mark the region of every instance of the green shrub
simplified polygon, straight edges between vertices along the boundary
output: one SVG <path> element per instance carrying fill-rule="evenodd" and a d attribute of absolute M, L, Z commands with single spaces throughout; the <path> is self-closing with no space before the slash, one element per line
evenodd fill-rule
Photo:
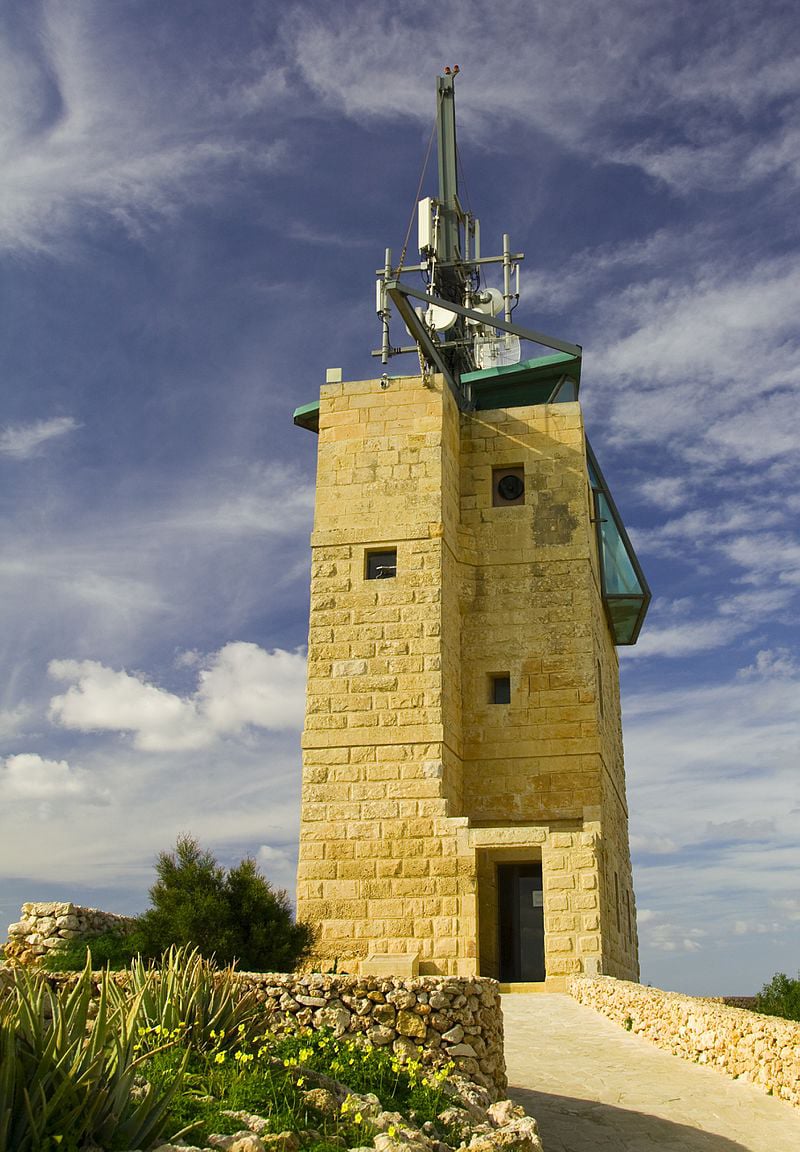
<path fill-rule="evenodd" d="M 41 966 L 48 971 L 81 971 L 87 965 L 87 953 L 90 958 L 90 965 L 94 971 L 107 967 L 113 970 L 127 968 L 139 951 L 138 941 L 133 935 L 127 936 L 115 931 L 110 931 L 85 940 L 65 941 L 61 947 L 45 955 L 42 959 Z"/>
<path fill-rule="evenodd" d="M 800 1021 L 800 972 L 797 979 L 790 978 L 783 973 L 777 973 L 770 982 L 765 985 L 755 999 L 755 1011 L 762 1013 L 796 1021 Z"/>
<path fill-rule="evenodd" d="M 210 853 L 202 850 L 193 838 L 179 837 L 174 853 L 161 853 L 156 864 L 157 880 L 150 891 L 151 907 L 139 918 L 136 941 L 144 957 L 157 957 L 174 945 L 195 945 L 207 957 L 214 956 L 220 964 L 237 963 L 241 970 L 260 971 L 291 971 L 309 951 L 314 939 L 310 925 L 293 921 L 287 893 L 274 890 L 252 859 L 248 858 L 226 873 Z"/>

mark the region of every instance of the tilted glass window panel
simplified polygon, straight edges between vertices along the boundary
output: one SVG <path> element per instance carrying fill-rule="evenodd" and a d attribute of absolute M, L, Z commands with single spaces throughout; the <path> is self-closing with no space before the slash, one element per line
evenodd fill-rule
<path fill-rule="evenodd" d="M 594 495 L 594 514 L 601 571 L 603 599 L 616 644 L 627 645 L 635 643 L 648 608 L 651 596 L 647 583 L 618 511 L 590 445 L 587 439 L 586 445 L 589 481 Z"/>
<path fill-rule="evenodd" d="M 596 502 L 602 546 L 605 591 L 609 595 L 635 594 L 642 596 L 643 590 L 605 494 L 598 492 Z"/>
<path fill-rule="evenodd" d="M 606 603 L 609 614 L 611 618 L 616 641 L 620 645 L 634 644 L 640 622 L 640 617 L 643 613 L 644 603 L 642 596 L 628 598 L 620 597 L 607 597 Z"/>

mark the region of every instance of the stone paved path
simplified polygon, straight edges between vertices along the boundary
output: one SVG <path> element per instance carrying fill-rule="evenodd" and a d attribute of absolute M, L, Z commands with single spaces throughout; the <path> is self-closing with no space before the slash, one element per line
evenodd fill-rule
<path fill-rule="evenodd" d="M 642 1038 L 628 1034 L 620 1026 L 563 994 L 512 994 L 502 997 L 510 1096 L 537 1119 L 545 1152 L 796 1152 L 800 1152 L 800 1109 L 767 1095 L 751 1085 L 666 1053 Z"/>

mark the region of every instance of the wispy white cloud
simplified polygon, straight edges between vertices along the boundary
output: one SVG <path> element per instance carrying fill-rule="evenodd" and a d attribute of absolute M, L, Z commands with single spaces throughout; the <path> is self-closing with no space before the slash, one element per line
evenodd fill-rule
<path fill-rule="evenodd" d="M 62 437 L 78 428 L 78 423 L 73 417 L 55 417 L 47 420 L 41 420 L 26 424 L 13 426 L 7 426 L 0 431 L 0 453 L 20 459 L 26 459 L 36 454 L 50 441 Z"/>
<path fill-rule="evenodd" d="M 631 836 L 630 841 L 631 849 L 636 852 L 660 855 L 670 855 L 679 851 L 679 845 L 673 840 L 665 836 L 651 835 L 653 836 Z"/>
<path fill-rule="evenodd" d="M 26 723 L 31 717 L 32 709 L 26 705 L 19 704 L 13 708 L 0 710 L 0 740 L 7 741 L 13 736 L 15 736 L 23 730 Z"/>
<path fill-rule="evenodd" d="M 703 946 L 702 942 L 707 933 L 701 928 L 689 926 L 685 923 L 665 921 L 659 913 L 652 911 L 637 916 L 641 929 L 640 935 L 645 946 L 660 952 L 673 953 L 677 952 L 690 953 L 700 951 Z"/>
<path fill-rule="evenodd" d="M 231 642 L 205 661 L 199 672 L 199 687 L 191 697 L 181 697 L 147 682 L 143 677 L 108 668 L 95 661 L 56 660 L 49 663 L 50 676 L 70 685 L 66 692 L 50 700 L 50 719 L 63 727 L 86 732 L 112 731 L 133 733 L 134 746 L 144 751 L 176 751 L 205 748 L 224 735 L 238 735 L 250 726 L 271 730 L 298 729 L 302 726 L 305 680 L 305 658 L 303 652 L 266 651 L 251 643 Z"/>
<path fill-rule="evenodd" d="M 641 635 L 635 646 L 624 650 L 623 660 L 639 660 L 649 657 L 681 657 L 722 647 L 747 630 L 749 623 L 733 616 L 725 618 L 695 619 L 677 624 L 660 626 L 656 623 L 649 623 L 647 629 Z"/>
<path fill-rule="evenodd" d="M 795 900 L 795 877 L 800 866 L 795 809 L 800 809 L 800 788 L 796 776 L 797 750 L 800 745 L 800 678 L 781 653 L 765 650 L 740 672 L 728 660 L 720 663 L 718 681 L 642 690 L 630 679 L 623 697 L 635 883 L 639 902 L 654 913 L 639 922 L 647 977 L 674 987 L 657 957 L 664 951 L 685 952 L 685 941 L 711 949 L 734 947 L 735 921 L 773 925 L 777 949 L 791 946 L 792 910 L 781 902 Z M 693 934 L 692 928 L 709 933 L 706 939 Z M 713 987 L 713 972 L 708 973 L 708 988 Z"/>
<path fill-rule="evenodd" d="M 77 224 L 93 225 L 99 217 L 115 221 L 134 235 L 142 236 L 153 222 L 168 217 L 186 204 L 223 193 L 219 175 L 242 166 L 271 167 L 284 161 L 283 142 L 243 140 L 230 133 L 230 111 L 213 97 L 212 76 L 185 74 L 182 67 L 164 68 L 160 53 L 130 53 L 110 11 L 94 4 L 75 6 L 47 3 L 29 17 L 35 28 L 26 50 L 5 51 L 9 69 L 0 69 L 0 104 L 6 110 L 0 138 L 0 159 L 4 173 L 4 192 L 0 214 L 0 248 L 35 251 L 58 249 Z M 268 86 L 260 80 L 264 97 Z"/>
<path fill-rule="evenodd" d="M 305 221 L 294 221 L 287 226 L 286 235 L 291 239 L 316 246 L 321 245 L 337 248 L 352 249 L 369 245 L 370 241 L 353 233 L 327 232 L 312 228 Z"/>
<path fill-rule="evenodd" d="M 775 100 L 790 105 L 797 100 L 797 58 L 778 21 L 756 21 L 735 45 L 685 31 L 695 15 L 690 6 L 622 3 L 600 9 L 578 0 L 539 10 L 520 0 L 490 10 L 473 0 L 462 0 L 455 20 L 447 5 L 422 18 L 417 4 L 408 0 L 388 10 L 362 2 L 348 8 L 347 17 L 320 13 L 309 5 L 295 5 L 284 24 L 284 36 L 298 72 L 324 108 L 334 106 L 357 121 L 410 116 L 429 121 L 429 101 L 405 62 L 413 57 L 419 74 L 432 75 L 442 68 L 440 41 L 447 43 L 451 61 L 466 65 L 459 93 L 459 117 L 462 130 L 488 143 L 498 125 L 531 124 L 577 151 L 639 168 L 685 193 L 700 187 L 730 188 L 792 170 L 791 115 L 782 124 L 765 114 L 757 132 L 742 120 L 768 113 Z M 475 43 L 498 45 L 512 42 L 516 45 L 515 69 L 498 69 L 493 51 L 475 54 Z M 671 46 L 680 29 L 683 36 L 679 63 Z M 630 130 L 623 136 L 616 132 L 624 109 Z M 563 43 L 571 44 L 570 59 L 564 60 Z M 706 10 L 706 30 L 714 20 Z"/>
<path fill-rule="evenodd" d="M 24 657 L 28 667 L 19 683 L 30 680 L 31 660 L 44 668 L 49 660 L 63 652 L 117 666 L 147 662 L 164 634 L 177 646 L 191 642 L 212 620 L 219 631 L 211 643 L 221 644 L 228 635 L 241 635 L 251 612 L 278 612 L 307 580 L 307 534 L 311 525 L 313 485 L 290 461 L 283 466 L 205 467 L 201 475 L 190 474 L 166 493 L 160 489 L 133 502 L 126 491 L 97 492 L 89 503 L 66 483 L 49 505 L 41 506 L 38 499 L 7 523 L 0 572 L 0 657 L 8 670 Z M 24 701 L 13 693 L 0 700 L 2 709 L 13 710 Z"/>
<path fill-rule="evenodd" d="M 715 415 L 746 400 L 756 410 L 766 392 L 798 381 L 796 317 L 800 291 L 800 270 L 792 257 L 777 257 L 747 269 L 722 266 L 691 269 L 688 280 L 654 280 L 638 285 L 603 303 L 606 320 L 612 324 L 612 336 L 600 358 L 603 375 L 616 380 L 620 375 L 636 380 L 637 391 L 652 392 L 667 380 L 685 379 L 692 399 L 691 407 Z M 757 373 L 753 371 L 754 350 L 762 352 Z M 667 406 L 678 408 L 671 394 L 664 396 Z M 675 420 L 650 431 L 669 431 Z"/>
<path fill-rule="evenodd" d="M 774 819 L 749 820 L 739 819 L 738 820 L 718 822 L 709 821 L 706 826 L 706 835 L 715 841 L 749 841 L 770 839 L 776 831 Z"/>
<path fill-rule="evenodd" d="M 639 492 L 644 499 L 664 510 L 672 511 L 687 503 L 690 497 L 687 480 L 683 478 L 662 476 L 663 477 L 655 477 L 642 481 L 639 485 Z"/>
<path fill-rule="evenodd" d="M 80 769 L 59 770 L 54 778 L 68 781 L 75 775 L 86 790 L 56 793 L 48 787 L 47 768 L 39 770 L 45 778 L 41 796 L 0 790 L 0 876 L 30 878 L 20 899 L 27 899 L 31 885 L 44 893 L 54 891 L 53 885 L 72 885 L 67 898 L 80 899 L 81 888 L 108 885 L 110 889 L 137 889 L 136 903 L 121 908 L 111 892 L 102 906 L 111 911 L 139 911 L 144 907 L 157 853 L 174 845 L 178 835 L 189 832 L 228 866 L 237 862 L 245 854 L 256 854 L 261 843 L 286 852 L 286 861 L 259 857 L 267 875 L 281 885 L 291 885 L 299 811 L 299 757 L 296 732 L 286 735 L 255 728 L 251 738 L 228 741 L 204 753 L 195 749 L 140 753 L 113 734 L 81 739 Z M 31 820 L 37 821 L 37 835 L 31 836 Z M 60 762 L 64 757 L 40 757 Z M 0 782 L 5 772 L 0 764 Z"/>

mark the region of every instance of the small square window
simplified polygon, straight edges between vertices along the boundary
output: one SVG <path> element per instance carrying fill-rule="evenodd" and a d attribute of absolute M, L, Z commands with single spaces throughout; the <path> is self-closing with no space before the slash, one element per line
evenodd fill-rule
<path fill-rule="evenodd" d="M 503 674 L 493 675 L 490 682 L 490 702 L 494 704 L 509 704 L 511 698 L 510 675 L 506 673 Z"/>
<path fill-rule="evenodd" d="M 397 549 L 367 552 L 365 574 L 367 580 L 395 578 L 397 570 Z"/>
<path fill-rule="evenodd" d="M 524 468 L 520 466 L 507 466 L 499 468 L 494 468 L 492 474 L 492 505 L 497 506 L 522 505 L 524 501 L 525 486 L 524 481 Z"/>

